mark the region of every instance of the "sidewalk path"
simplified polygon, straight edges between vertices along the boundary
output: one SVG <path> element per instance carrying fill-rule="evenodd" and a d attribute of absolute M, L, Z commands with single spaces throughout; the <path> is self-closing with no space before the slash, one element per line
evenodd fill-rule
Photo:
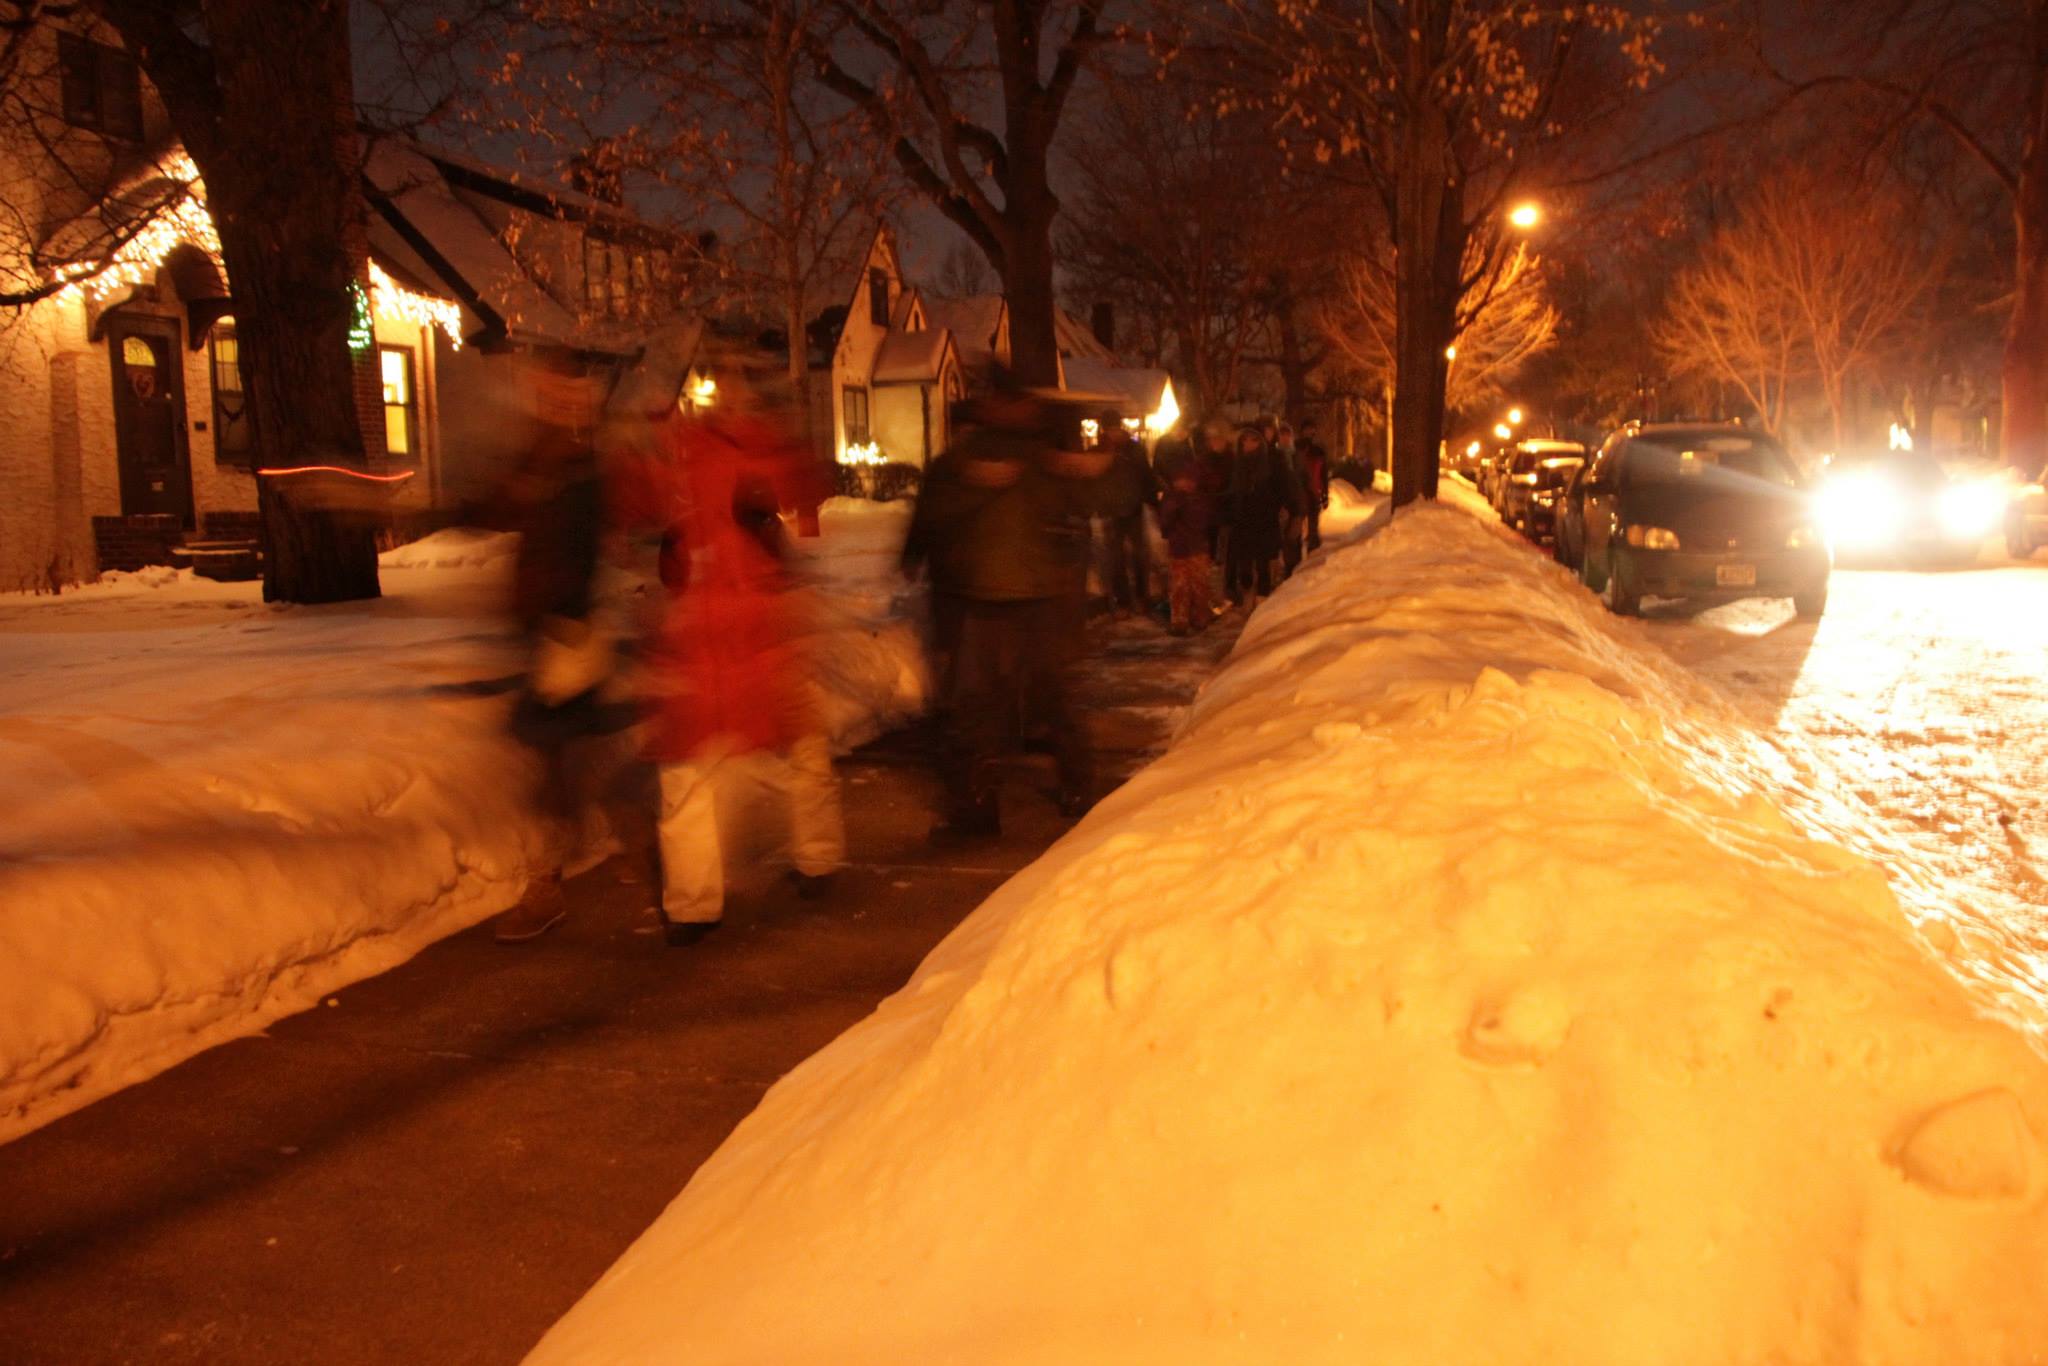
<path fill-rule="evenodd" d="M 1027 778 L 1011 782 L 1003 842 L 984 851 L 938 854 L 926 847 L 931 795 L 922 732 L 905 732 L 866 748 L 842 763 L 853 865 L 831 901 L 807 904 L 776 888 L 735 903 L 727 926 L 697 948 L 666 950 L 655 931 L 644 867 L 620 858 L 571 883 L 572 918 L 540 944 L 506 950 L 478 930 L 452 938 L 258 1037 L 227 1044 L 0 1149 L 0 1322 L 8 1366 L 92 1363 L 514 1363 L 618 1255 L 779 1076 L 869 1012 L 961 918 L 1066 829 Z M 1083 697 L 1106 777 L 1121 779 L 1154 753 L 1234 636 L 1233 619 L 1196 641 L 1173 640 L 1151 622 L 1101 626 Z"/>

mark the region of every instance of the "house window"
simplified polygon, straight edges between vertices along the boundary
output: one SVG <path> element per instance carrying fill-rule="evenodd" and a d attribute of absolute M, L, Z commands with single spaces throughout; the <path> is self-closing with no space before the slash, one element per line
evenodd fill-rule
<path fill-rule="evenodd" d="M 593 234 L 586 233 L 583 244 L 584 266 L 584 300 L 586 311 L 594 315 L 602 315 L 608 310 L 610 297 L 610 251 L 607 243 Z"/>
<path fill-rule="evenodd" d="M 418 456 L 418 410 L 412 350 L 404 347 L 383 346 L 379 348 L 385 424 L 386 449 L 390 455 L 416 460 Z"/>
<path fill-rule="evenodd" d="M 231 319 L 222 318 L 213 325 L 210 340 L 211 370 L 216 464 L 247 468 L 253 463 L 253 426 L 248 412 L 247 399 L 239 357 L 238 338 Z"/>
<path fill-rule="evenodd" d="M 889 324 L 890 305 L 889 292 L 889 278 L 887 272 L 879 268 L 873 268 L 869 271 L 868 284 L 871 322 L 876 326 L 886 328 Z"/>
<path fill-rule="evenodd" d="M 644 318 L 654 311 L 652 280 L 648 255 L 644 252 L 634 252 L 631 261 L 632 300 L 635 315 Z"/>
<path fill-rule="evenodd" d="M 846 444 L 867 444 L 870 440 L 869 407 L 869 396 L 866 389 L 849 387 L 843 393 L 843 414 Z"/>
<path fill-rule="evenodd" d="M 90 129 L 124 140 L 139 141 L 144 133 L 138 68 L 126 51 L 69 33 L 58 34 L 58 49 L 64 119 L 73 126 Z"/>

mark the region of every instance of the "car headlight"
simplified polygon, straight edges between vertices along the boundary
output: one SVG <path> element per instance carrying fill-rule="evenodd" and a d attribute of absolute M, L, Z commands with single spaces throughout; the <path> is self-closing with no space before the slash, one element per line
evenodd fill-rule
<path fill-rule="evenodd" d="M 1533 487 L 1538 483 L 1538 477 L 1533 474 L 1518 474 L 1511 477 L 1512 481 L 1518 485 Z"/>
<path fill-rule="evenodd" d="M 1817 503 L 1821 526 L 1830 541 L 1838 547 L 1879 547 L 1895 542 L 1906 520 L 1906 500 L 1902 489 L 1894 481 L 1875 473 L 1843 475 L 1830 480 L 1818 494 Z"/>
<path fill-rule="evenodd" d="M 1628 545 L 1645 549 L 1675 551 L 1680 548 L 1680 541 L 1675 532 L 1662 527 L 1632 524 L 1626 528 L 1625 538 Z"/>
<path fill-rule="evenodd" d="M 1800 524 L 1792 529 L 1788 534 L 1785 547 L 1790 550 L 1799 550 L 1817 547 L 1823 544 L 1823 536 L 1818 528 L 1810 524 Z"/>
<path fill-rule="evenodd" d="M 1949 484 L 1941 490 L 1936 507 L 1937 519 L 1944 533 L 1958 539 L 1981 540 L 1997 528 L 2003 517 L 2006 500 L 2005 490 L 1988 481 Z"/>

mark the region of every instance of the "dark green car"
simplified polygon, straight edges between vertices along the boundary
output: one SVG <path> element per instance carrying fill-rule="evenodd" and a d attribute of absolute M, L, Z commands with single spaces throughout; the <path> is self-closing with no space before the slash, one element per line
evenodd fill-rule
<path fill-rule="evenodd" d="M 1555 555 L 1621 614 L 1636 615 L 1646 597 L 1722 602 L 1754 597 L 1790 597 L 1800 617 L 1816 617 L 1824 610 L 1832 558 L 1802 476 L 1778 443 L 1766 434 L 1730 425 L 1630 425 L 1612 435 L 1566 491 L 1559 509 Z"/>

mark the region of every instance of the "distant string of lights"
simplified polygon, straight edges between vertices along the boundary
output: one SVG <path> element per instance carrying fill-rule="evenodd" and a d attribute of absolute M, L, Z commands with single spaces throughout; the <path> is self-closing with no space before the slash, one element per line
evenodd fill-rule
<path fill-rule="evenodd" d="M 171 252 L 188 245 L 200 249 L 225 276 L 222 250 L 216 228 L 204 199 L 204 185 L 190 156 L 178 153 L 157 164 L 163 179 L 179 187 L 178 196 L 117 247 L 105 261 L 71 263 L 58 268 L 53 275 L 67 286 L 55 296 L 61 300 L 88 299 L 97 305 L 123 290 L 151 282 Z M 375 260 L 369 262 L 369 304 L 375 317 L 389 322 L 439 328 L 455 350 L 462 346 L 461 307 L 450 300 L 413 291 L 397 283 Z"/>

